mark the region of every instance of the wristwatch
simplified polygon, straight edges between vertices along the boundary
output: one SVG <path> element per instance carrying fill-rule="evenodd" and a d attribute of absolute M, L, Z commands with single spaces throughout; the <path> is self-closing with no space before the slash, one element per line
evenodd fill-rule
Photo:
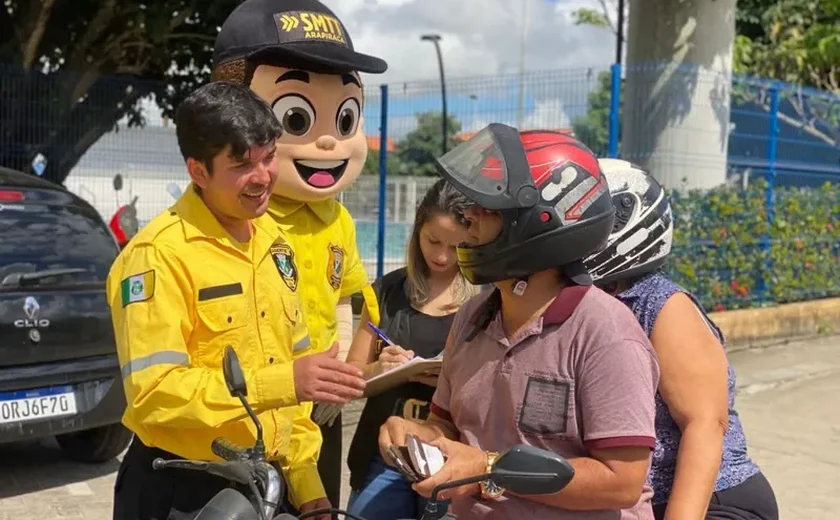
<path fill-rule="evenodd" d="M 505 490 L 491 479 L 488 479 L 480 482 L 481 495 L 483 499 L 495 500 L 499 499 L 504 494 Z M 495 452 L 487 452 L 487 465 L 485 471 L 486 473 L 490 473 L 495 462 L 499 458 L 499 453 Z"/>

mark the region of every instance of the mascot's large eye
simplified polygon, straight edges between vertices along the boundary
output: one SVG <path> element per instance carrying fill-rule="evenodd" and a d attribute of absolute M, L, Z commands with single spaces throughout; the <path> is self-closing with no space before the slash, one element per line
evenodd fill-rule
<path fill-rule="evenodd" d="M 345 137 L 352 136 L 355 132 L 359 121 L 360 113 L 360 106 L 359 101 L 355 98 L 349 98 L 342 103 L 337 112 L 336 117 L 336 127 L 339 135 Z"/>
<path fill-rule="evenodd" d="M 314 124 L 316 118 L 315 111 L 311 104 L 304 98 L 298 95 L 290 94 L 280 98 L 274 102 L 272 106 L 274 114 L 282 124 L 284 132 L 299 137 L 304 136 L 310 131 Z"/>

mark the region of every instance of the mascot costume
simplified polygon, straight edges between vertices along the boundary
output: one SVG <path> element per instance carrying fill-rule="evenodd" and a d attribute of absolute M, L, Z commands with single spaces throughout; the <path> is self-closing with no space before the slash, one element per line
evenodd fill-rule
<path fill-rule="evenodd" d="M 270 104 L 285 130 L 277 145 L 279 175 L 268 211 L 284 232 L 290 248 L 275 253 L 276 262 L 286 284 L 300 295 L 305 320 L 311 334 L 311 345 L 301 348 L 296 357 L 325 351 L 339 343 L 339 358 L 344 360 L 353 337 L 350 297 L 369 284 L 357 247 L 354 221 L 348 211 L 335 198 L 354 183 L 362 170 L 367 154 L 367 142 L 363 130 L 363 91 L 359 72 L 382 73 L 388 68 L 383 60 L 356 52 L 344 25 L 331 10 L 316 0 L 246 0 L 234 10 L 224 23 L 215 43 L 212 79 L 247 85 Z M 324 440 L 319 460 L 319 470 L 331 505 L 339 507 L 342 464 L 340 407 L 321 403 L 314 407 L 313 420 L 320 425 Z"/>

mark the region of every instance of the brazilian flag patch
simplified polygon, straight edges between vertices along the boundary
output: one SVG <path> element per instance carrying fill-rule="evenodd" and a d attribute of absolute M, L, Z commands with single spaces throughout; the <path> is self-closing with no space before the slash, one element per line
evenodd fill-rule
<path fill-rule="evenodd" d="M 131 303 L 146 301 L 151 299 L 154 293 L 155 285 L 155 274 L 154 269 L 146 272 L 128 277 L 121 282 L 121 297 L 123 308 Z"/>

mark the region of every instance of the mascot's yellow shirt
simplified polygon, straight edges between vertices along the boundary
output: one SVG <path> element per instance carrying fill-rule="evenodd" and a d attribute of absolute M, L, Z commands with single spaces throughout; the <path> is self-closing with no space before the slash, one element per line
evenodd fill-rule
<path fill-rule="evenodd" d="M 311 421 L 312 402 L 297 403 L 292 363 L 295 352 L 308 350 L 310 340 L 300 310 L 299 298 L 284 282 L 282 263 L 288 246 L 274 221 L 267 214 L 253 221 L 253 237 L 246 245 L 233 240 L 190 186 L 175 206 L 150 222 L 135 236 L 113 265 L 106 283 L 127 401 L 123 422 L 146 446 L 157 447 L 188 459 L 219 460 L 210 450 L 215 437 L 223 437 L 248 448 L 255 442 L 255 428 L 238 399 L 230 396 L 224 380 L 222 363 L 224 348 L 234 346 L 246 376 L 249 401 L 258 414 L 264 428 L 264 438 L 268 459 L 280 461 L 295 506 L 326 496 L 316 466 L 322 440 L 318 426 Z"/>
<path fill-rule="evenodd" d="M 287 272 L 284 280 L 289 289 L 297 292 L 301 300 L 305 320 L 312 339 L 312 352 L 324 352 L 338 339 L 336 309 L 339 299 L 352 295 L 368 285 L 368 277 L 360 258 L 356 241 L 355 225 L 350 214 L 344 206 L 334 199 L 306 203 L 273 196 L 267 211 L 279 225 L 291 247 L 285 252 L 288 256 Z"/>

